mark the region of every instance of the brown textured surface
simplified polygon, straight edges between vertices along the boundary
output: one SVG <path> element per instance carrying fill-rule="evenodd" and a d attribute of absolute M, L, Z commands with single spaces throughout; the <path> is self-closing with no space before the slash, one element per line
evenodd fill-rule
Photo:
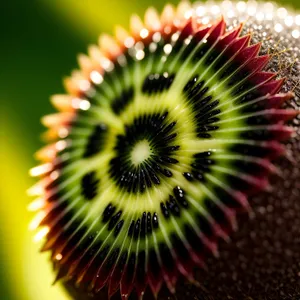
<path fill-rule="evenodd" d="M 196 277 L 201 284 L 203 288 L 196 287 L 186 282 L 178 282 L 176 295 L 170 295 L 164 288 L 160 293 L 157 299 L 197 299 L 202 300 L 209 299 L 213 300 L 232 299 L 240 300 L 281 299 L 295 300 L 300 299 L 300 116 L 291 122 L 296 132 L 294 137 L 287 142 L 288 156 L 279 160 L 277 164 L 281 172 L 281 176 L 272 176 L 271 181 L 273 189 L 270 193 L 263 193 L 249 200 L 253 209 L 253 216 L 249 219 L 247 215 L 239 215 L 239 230 L 233 234 L 229 243 L 221 241 L 219 249 L 220 254 L 219 258 L 208 257 L 207 262 L 208 270 L 197 270 Z M 295 88 L 300 76 L 300 68 L 299 57 L 300 49 L 299 40 L 292 39 L 290 31 L 284 31 L 280 35 L 265 24 L 258 31 L 254 18 L 249 18 L 245 26 L 244 32 L 250 31 L 254 33 L 253 41 L 265 40 L 262 52 L 268 52 L 275 53 L 286 48 L 290 50 L 272 58 L 272 62 L 267 68 L 273 71 L 279 71 L 280 76 L 287 76 L 287 81 L 282 91 L 294 90 L 296 97 L 286 105 L 298 109 L 300 108 L 300 89 L 299 85 Z M 78 300 L 88 299 L 85 293 L 81 293 L 67 286 L 71 293 Z M 106 299 L 106 291 L 104 290 L 92 299 Z M 148 289 L 144 299 L 153 299 Z M 267 32 L 267 38 L 262 37 L 263 32 Z M 298 62 L 290 64 L 297 58 Z M 120 299 L 117 295 L 112 299 Z"/>
<path fill-rule="evenodd" d="M 208 271 L 198 270 L 196 277 L 205 289 L 198 288 L 186 282 L 178 282 L 177 293 L 173 296 L 163 289 L 157 299 L 194 299 L 204 300 L 209 299 L 213 300 L 226 299 L 265 299 L 300 299 L 300 193 L 300 133 L 299 118 L 293 122 L 297 129 L 297 136 L 288 142 L 288 147 L 294 160 L 294 163 L 283 157 L 278 163 L 282 173 L 282 177 L 272 177 L 273 192 L 259 195 L 251 200 L 254 217 L 249 220 L 247 214 L 239 217 L 239 230 L 233 234 L 230 243 L 220 242 L 220 258 L 209 258 L 207 262 Z M 95 298 L 98 299 L 105 299 L 106 290 Z M 75 299 L 82 300 L 87 298 L 76 293 Z M 146 293 L 145 299 L 153 299 L 150 295 Z"/>
<path fill-rule="evenodd" d="M 209 258 L 207 262 L 208 271 L 198 270 L 196 277 L 203 286 L 206 291 L 185 282 L 179 282 L 176 295 L 172 296 L 163 289 L 157 299 L 263 299 L 300 299 L 300 197 L 300 129 L 299 120 L 293 120 L 297 128 L 297 137 L 291 140 L 288 145 L 295 163 L 283 158 L 278 163 L 282 172 L 282 177 L 272 177 L 273 192 L 262 194 L 251 200 L 255 217 L 249 220 L 246 215 L 240 216 L 239 221 L 239 230 L 233 234 L 230 243 L 220 242 L 220 258 Z M 96 299 L 104 299 L 105 292 Z M 77 293 L 76 299 L 84 299 L 86 297 L 80 298 Z M 146 295 L 145 299 L 153 298 Z"/>

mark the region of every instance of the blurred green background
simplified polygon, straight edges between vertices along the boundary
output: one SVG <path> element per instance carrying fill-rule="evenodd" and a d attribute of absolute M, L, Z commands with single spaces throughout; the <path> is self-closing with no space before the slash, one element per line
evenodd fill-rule
<path fill-rule="evenodd" d="M 0 7 L 1 16 L 0 21 L 1 42 L 0 53 L 1 146 L 0 237 L 0 300 L 46 300 L 51 299 L 62 300 L 68 298 L 60 285 L 51 286 L 51 282 L 54 280 L 47 254 L 39 255 L 38 250 L 40 245 L 32 243 L 32 234 L 27 229 L 32 214 L 26 211 L 26 207 L 30 201 L 25 192 L 35 181 L 28 176 L 28 169 L 36 164 L 32 155 L 42 144 L 39 137 L 44 130 L 40 124 L 40 117 L 54 111 L 49 102 L 49 96 L 55 93 L 63 93 L 62 78 L 67 75 L 77 66 L 76 55 L 80 52 L 85 52 L 89 43 L 97 43 L 97 37 L 102 32 L 112 33 L 116 24 L 124 25 L 128 29 L 129 16 L 134 12 L 142 15 L 149 5 L 156 6 L 160 11 L 166 2 L 159 0 L 105 0 L 1 0 Z M 296 8 L 300 8 L 299 0 L 281 1 L 291 4 Z M 167 2 L 178 3 L 179 1 L 174 0 Z"/>

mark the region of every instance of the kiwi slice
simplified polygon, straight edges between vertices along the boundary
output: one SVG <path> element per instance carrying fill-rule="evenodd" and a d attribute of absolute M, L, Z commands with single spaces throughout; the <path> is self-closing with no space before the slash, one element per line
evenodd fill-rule
<path fill-rule="evenodd" d="M 100 48 L 91 45 L 88 56 L 79 56 L 81 71 L 76 71 L 65 82 L 69 95 L 57 95 L 52 98 L 54 106 L 62 112 L 44 117 L 43 122 L 50 129 L 44 136 L 52 142 L 36 155 L 45 163 L 31 170 L 32 175 L 40 176 L 41 180 L 31 191 L 44 197 L 36 203 L 39 213 L 32 223 L 32 228 L 41 226 L 40 236 L 47 235 L 42 250 L 51 250 L 53 264 L 58 271 L 57 280 L 62 278 L 94 295 L 106 287 L 109 297 L 119 290 L 125 300 L 134 291 L 141 298 L 148 284 L 156 297 L 163 283 L 173 294 L 179 276 L 183 276 L 195 284 L 194 267 L 204 267 L 207 253 L 218 255 L 217 241 L 221 238 L 227 240 L 230 233 L 236 229 L 236 214 L 242 211 L 249 211 L 248 196 L 269 188 L 268 174 L 277 171 L 271 161 L 286 150 L 280 141 L 291 137 L 292 129 L 283 123 L 298 114 L 294 109 L 279 109 L 280 104 L 293 97 L 293 93 L 277 94 L 285 80 L 276 77 L 276 73 L 263 71 L 270 59 L 270 55 L 259 55 L 261 43 L 251 43 L 251 34 L 241 34 L 242 24 L 228 30 L 224 18 L 206 23 L 192 15 L 182 14 L 182 8 L 175 13 L 171 6 L 166 7 L 161 17 L 151 8 L 145 15 L 145 26 L 138 17 L 132 17 L 131 34 L 119 28 L 115 40 L 105 35 L 100 38 Z"/>

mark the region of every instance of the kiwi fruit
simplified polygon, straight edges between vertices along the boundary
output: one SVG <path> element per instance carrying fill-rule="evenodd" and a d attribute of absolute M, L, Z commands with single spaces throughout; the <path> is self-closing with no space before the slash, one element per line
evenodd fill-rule
<path fill-rule="evenodd" d="M 283 78 L 284 72 L 274 62 L 279 54 L 266 51 L 267 43 L 262 37 L 272 33 L 257 35 L 253 29 L 264 25 L 265 14 L 256 7 L 261 25 L 256 25 L 241 17 L 250 14 L 249 5 L 224 1 L 220 6 L 209 4 L 192 7 L 184 1 L 176 9 L 167 4 L 160 17 L 152 7 L 146 12 L 144 24 L 136 15 L 131 19 L 131 34 L 121 28 L 117 29 L 115 39 L 103 34 L 99 40 L 100 46 L 89 46 L 89 56 L 79 55 L 80 71 L 76 71 L 64 81 L 68 95 L 53 95 L 52 102 L 60 112 L 43 118 L 43 122 L 49 129 L 44 135 L 50 144 L 36 153 L 43 164 L 31 170 L 31 174 L 42 178 L 29 192 L 41 196 L 32 206 L 38 208 L 38 214 L 31 224 L 32 228 L 40 227 L 38 235 L 46 239 L 41 251 L 49 250 L 58 280 L 63 280 L 75 299 L 135 298 L 154 297 L 164 298 L 223 299 L 230 296 L 241 300 L 245 295 L 223 289 L 219 274 L 224 272 L 224 282 L 228 282 L 227 272 L 235 258 L 229 241 L 231 237 L 239 242 L 239 232 L 246 232 L 256 222 L 248 219 L 258 208 L 249 204 L 259 194 L 257 203 L 264 204 L 270 195 L 274 180 L 280 173 L 287 174 L 273 164 L 274 160 L 285 154 L 291 161 L 293 153 L 287 151 L 294 142 L 286 142 L 294 132 L 293 125 L 299 110 L 299 91 L 296 83 L 298 56 L 290 67 L 288 82 Z M 272 30 L 279 33 L 284 26 L 277 22 Z M 221 13 L 224 4 L 233 6 L 231 10 Z M 291 40 L 296 43 L 297 33 L 295 28 Z M 233 15 L 240 12 L 241 18 L 232 20 Z M 294 188 L 294 194 L 299 192 L 299 186 Z M 239 276 L 234 268 L 234 279 Z M 290 175 L 296 180 L 297 175 Z"/>

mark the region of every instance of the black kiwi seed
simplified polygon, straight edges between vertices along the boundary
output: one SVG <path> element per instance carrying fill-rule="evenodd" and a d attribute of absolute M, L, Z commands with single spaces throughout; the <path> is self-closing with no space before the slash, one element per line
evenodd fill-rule
<path fill-rule="evenodd" d="M 168 73 L 161 74 L 155 73 L 157 74 L 151 74 L 146 77 L 142 86 L 142 92 L 149 95 L 158 93 L 162 93 L 163 91 L 168 90 L 171 86 L 174 80 L 175 76 L 174 74 L 169 75 Z"/>
<path fill-rule="evenodd" d="M 158 228 L 158 216 L 156 212 L 153 214 L 152 220 L 152 224 L 154 228 Z"/>
<path fill-rule="evenodd" d="M 88 144 L 87 142 L 86 148 L 84 153 L 84 157 L 87 158 L 92 156 L 100 152 L 102 149 L 105 143 L 105 138 L 107 130 L 108 130 L 106 125 L 104 124 L 100 124 L 96 125 L 88 139 Z"/>
<path fill-rule="evenodd" d="M 118 115 L 123 111 L 124 111 L 126 107 L 133 99 L 134 95 L 134 91 L 133 87 L 131 87 L 127 90 L 123 91 L 121 95 L 115 99 L 113 100 L 112 107 L 113 112 Z"/>
<path fill-rule="evenodd" d="M 82 194 L 87 200 L 91 200 L 97 195 L 97 191 L 100 180 L 101 179 L 98 179 L 95 171 L 93 171 L 83 176 L 83 177 L 81 181 Z"/>
<path fill-rule="evenodd" d="M 119 211 L 119 212 L 115 214 L 115 215 L 111 217 L 108 227 L 108 230 L 111 230 L 116 224 L 120 218 L 122 214 L 122 211 Z"/>
<path fill-rule="evenodd" d="M 103 222 L 107 222 L 110 219 L 114 212 L 116 208 L 112 204 L 108 204 L 103 213 Z"/>

